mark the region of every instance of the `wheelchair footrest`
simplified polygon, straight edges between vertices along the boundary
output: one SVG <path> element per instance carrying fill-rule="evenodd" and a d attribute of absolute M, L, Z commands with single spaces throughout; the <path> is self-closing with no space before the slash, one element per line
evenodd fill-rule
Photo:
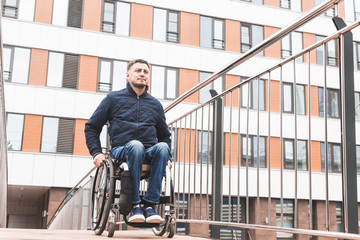
<path fill-rule="evenodd" d="M 147 222 L 141 223 L 132 223 L 128 222 L 127 218 L 125 217 L 127 216 L 124 216 L 124 220 L 127 225 L 138 228 L 147 228 L 160 227 L 161 223 L 145 223 Z"/>

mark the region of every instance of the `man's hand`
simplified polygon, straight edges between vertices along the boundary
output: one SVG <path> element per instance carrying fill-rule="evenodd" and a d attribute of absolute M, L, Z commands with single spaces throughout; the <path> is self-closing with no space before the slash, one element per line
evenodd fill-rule
<path fill-rule="evenodd" d="M 93 162 L 96 167 L 98 168 L 102 166 L 104 164 L 105 160 L 105 155 L 101 153 L 97 155 L 95 156 L 97 157 L 95 157 Z"/>

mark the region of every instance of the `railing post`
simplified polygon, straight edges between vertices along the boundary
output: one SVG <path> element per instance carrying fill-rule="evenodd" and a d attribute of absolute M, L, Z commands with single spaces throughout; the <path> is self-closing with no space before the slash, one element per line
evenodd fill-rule
<path fill-rule="evenodd" d="M 353 37 L 351 31 L 349 31 L 340 36 L 340 46 L 339 50 L 341 58 L 340 59 L 340 80 L 341 102 L 341 112 L 342 154 L 343 158 L 342 159 L 343 163 L 342 167 L 343 185 L 343 208 L 342 206 L 344 223 L 343 222 L 344 232 L 354 233 L 358 233 L 358 214 L 357 191 L 357 176 L 355 131 L 355 112 L 354 93 L 353 42 Z M 333 21 L 337 29 L 339 30 L 346 27 L 344 20 L 334 16 Z"/>
<path fill-rule="evenodd" d="M 222 99 L 220 98 L 214 102 L 213 121 L 213 137 L 212 144 L 213 148 L 212 177 L 213 182 L 212 187 L 212 202 L 211 206 L 212 214 L 212 221 L 221 221 L 221 215 L 222 195 L 221 191 L 222 187 L 222 146 L 223 130 L 222 126 L 223 122 L 223 116 Z M 216 225 L 211 225 L 211 238 L 216 239 L 220 239 L 220 226 Z M 216 91 L 211 89 L 210 92 L 211 96 L 214 97 L 219 94 Z"/>

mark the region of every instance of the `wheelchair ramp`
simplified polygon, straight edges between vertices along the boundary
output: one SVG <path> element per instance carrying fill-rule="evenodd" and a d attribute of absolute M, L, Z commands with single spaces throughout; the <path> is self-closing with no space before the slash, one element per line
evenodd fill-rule
<path fill-rule="evenodd" d="M 151 230 L 116 231 L 113 237 L 109 238 L 104 234 L 101 236 L 96 236 L 93 231 L 81 230 L 56 230 L 34 229 L 12 229 L 9 228 L 5 229 L 0 229 L 0 239 L 13 240 L 32 240 L 36 239 L 59 240 L 68 240 L 85 239 L 89 240 L 96 239 L 142 239 L 167 239 L 165 236 L 161 237 L 155 236 Z M 175 235 L 172 239 L 191 239 L 198 240 L 207 238 L 201 238 L 186 236 L 179 235 Z"/>

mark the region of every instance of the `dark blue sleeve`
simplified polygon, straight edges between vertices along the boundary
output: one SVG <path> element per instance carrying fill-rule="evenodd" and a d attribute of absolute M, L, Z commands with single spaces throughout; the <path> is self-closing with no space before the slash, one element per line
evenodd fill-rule
<path fill-rule="evenodd" d="M 171 150 L 171 134 L 169 130 L 167 125 L 165 116 L 164 111 L 161 104 L 159 104 L 160 106 L 158 112 L 157 132 L 158 143 L 159 142 L 166 142 Z"/>
<path fill-rule="evenodd" d="M 109 116 L 111 107 L 111 98 L 108 94 L 102 101 L 97 108 L 91 117 L 85 125 L 85 132 L 86 144 L 88 148 L 90 153 L 93 157 L 98 154 L 102 152 L 100 140 L 100 134 L 105 123 L 109 120 Z"/>

